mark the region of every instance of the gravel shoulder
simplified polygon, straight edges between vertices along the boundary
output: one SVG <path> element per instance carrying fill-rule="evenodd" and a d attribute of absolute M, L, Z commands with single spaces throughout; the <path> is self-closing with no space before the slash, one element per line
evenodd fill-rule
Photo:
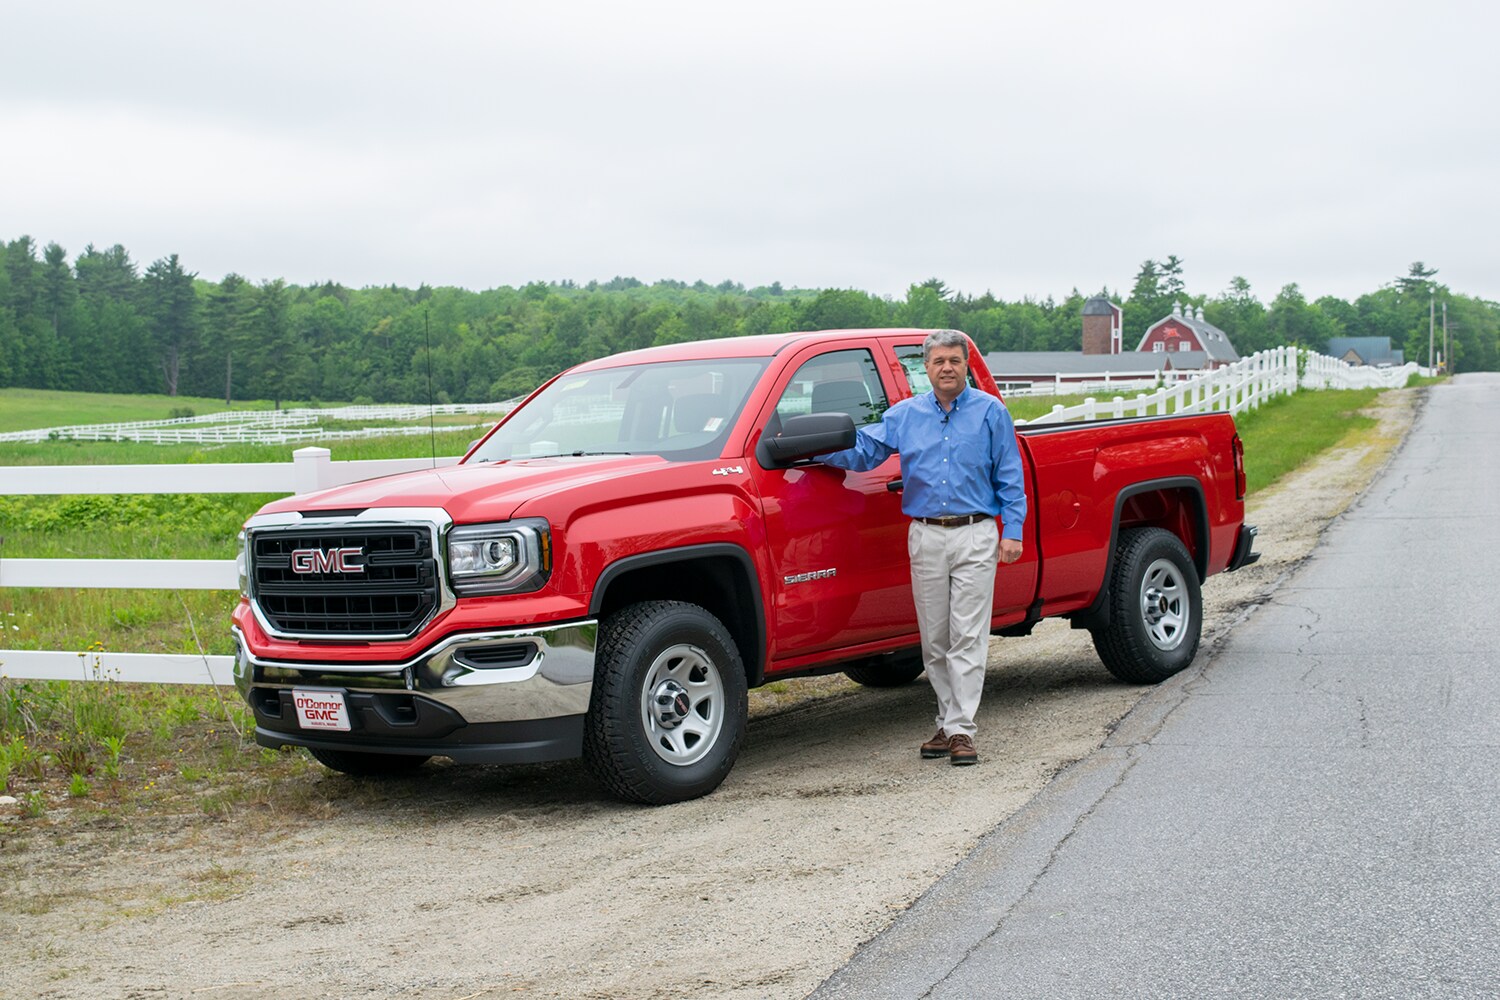
<path fill-rule="evenodd" d="M 373 782 L 307 769 L 306 813 L 267 824 L 244 820 L 205 824 L 174 817 L 144 817 L 90 830 L 38 834 L 13 814 L 0 819 L 0 997 L 404 997 L 457 1000 L 504 996 L 609 998 L 804 997 L 1066 766 L 1094 751 L 1147 689 L 1116 683 L 1099 664 L 1087 634 L 1050 621 L 1028 638 L 992 642 L 980 733 L 981 767 L 959 769 L 917 758 L 915 745 L 930 734 L 931 693 L 924 680 L 899 690 L 867 690 L 835 677 L 792 682 L 781 693 L 758 693 L 745 751 L 724 787 L 705 799 L 663 808 L 629 807 L 605 798 L 576 762 L 516 768 L 429 766 L 413 777 Z M 1417 410 L 1421 389 L 1382 393 L 1372 411 L 1379 426 L 1252 499 L 1247 520 L 1260 525 L 1259 563 L 1206 584 L 1205 651 L 1272 592 L 1398 447 Z"/>

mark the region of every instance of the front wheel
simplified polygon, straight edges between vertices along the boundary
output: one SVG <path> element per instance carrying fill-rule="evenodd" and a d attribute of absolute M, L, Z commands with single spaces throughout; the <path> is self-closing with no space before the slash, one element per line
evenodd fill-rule
<path fill-rule="evenodd" d="M 1107 669 L 1118 679 L 1131 683 L 1158 683 L 1188 667 L 1196 656 L 1202 628 L 1202 603 L 1198 575 L 1187 550 L 1175 534 L 1159 528 L 1140 528 L 1121 531 L 1109 584 L 1109 625 L 1092 632 L 1095 648 Z"/>
<path fill-rule="evenodd" d="M 592 699 L 585 722 L 584 758 L 599 782 L 623 800 L 662 805 L 698 797 L 715 790 L 731 770 L 743 739 L 748 708 L 745 671 L 734 641 L 719 620 L 703 608 L 683 602 L 655 601 L 628 606 L 610 616 L 602 625 Z"/>

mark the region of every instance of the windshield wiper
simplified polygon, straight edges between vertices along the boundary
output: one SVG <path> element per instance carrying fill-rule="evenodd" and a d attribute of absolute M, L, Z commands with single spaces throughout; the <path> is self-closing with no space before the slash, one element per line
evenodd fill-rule
<path fill-rule="evenodd" d="M 627 451 L 606 451 L 584 450 L 576 450 L 570 453 L 571 457 L 599 456 L 612 455 L 629 455 L 633 453 Z"/>

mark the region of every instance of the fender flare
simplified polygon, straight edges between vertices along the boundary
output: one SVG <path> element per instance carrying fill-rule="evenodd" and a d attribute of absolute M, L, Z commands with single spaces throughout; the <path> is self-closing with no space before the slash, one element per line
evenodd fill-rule
<path fill-rule="evenodd" d="M 722 542 L 696 544 L 629 555 L 607 565 L 596 579 L 590 599 L 589 615 L 598 618 L 602 610 L 605 596 L 616 579 L 633 571 L 678 563 L 693 562 L 711 558 L 728 558 L 737 563 L 744 574 L 751 597 L 755 648 L 739 651 L 746 668 L 749 686 L 756 687 L 763 680 L 767 650 L 767 629 L 763 595 L 755 565 L 748 551 L 738 544 Z"/>
<path fill-rule="evenodd" d="M 1108 625 L 1110 617 L 1108 596 L 1109 582 L 1112 576 L 1123 506 L 1131 497 L 1145 493 L 1167 490 L 1188 490 L 1193 497 L 1191 513 L 1201 544 L 1192 556 L 1200 585 L 1205 582 L 1208 574 L 1210 539 L 1208 517 L 1204 488 L 1199 480 L 1190 476 L 1179 476 L 1144 481 L 1132 484 L 1120 490 L 1116 496 L 1104 571 L 1094 600 L 1087 609 L 1070 614 L 1071 626 L 1076 629 L 1095 629 Z"/>

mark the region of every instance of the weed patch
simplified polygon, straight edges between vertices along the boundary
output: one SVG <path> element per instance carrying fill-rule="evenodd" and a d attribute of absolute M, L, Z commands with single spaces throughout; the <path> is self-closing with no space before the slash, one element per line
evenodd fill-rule
<path fill-rule="evenodd" d="M 1374 427 L 1377 421 L 1360 413 L 1378 398 L 1381 389 L 1304 391 L 1270 400 L 1255 410 L 1235 416 L 1236 425 L 1245 445 L 1246 473 L 1250 492 L 1264 489 L 1338 443 L 1348 434 Z"/>

